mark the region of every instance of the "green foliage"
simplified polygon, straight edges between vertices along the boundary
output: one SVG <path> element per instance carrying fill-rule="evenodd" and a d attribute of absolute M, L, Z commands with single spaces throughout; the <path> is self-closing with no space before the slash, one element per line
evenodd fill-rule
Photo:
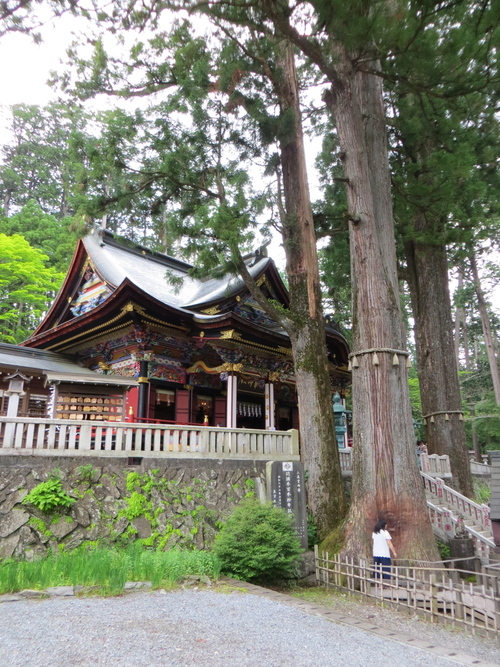
<path fill-rule="evenodd" d="M 130 497 L 124 499 L 127 501 L 127 507 L 124 511 L 124 515 L 130 520 L 139 517 L 143 515 L 147 516 L 151 508 L 151 504 L 143 494 L 133 491 Z M 149 514 L 148 518 L 150 518 Z"/>
<path fill-rule="evenodd" d="M 76 165 L 70 150 L 70 140 L 74 132 L 81 130 L 86 120 L 83 112 L 78 106 L 70 103 L 51 102 L 45 107 L 23 104 L 15 105 L 10 108 L 10 133 L 12 138 L 7 144 L 0 147 L 1 158 L 0 173 L 0 195 L 4 205 L 6 215 L 16 214 L 31 201 L 32 208 L 37 211 L 36 217 L 41 221 L 41 215 L 47 214 L 48 231 L 37 222 L 41 232 L 40 243 L 58 231 L 54 219 L 61 220 L 72 215 L 71 196 L 75 178 Z M 63 239 L 64 224 L 58 232 L 63 246 L 71 239 Z M 32 229 L 31 223 L 27 221 L 28 229 Z"/>
<path fill-rule="evenodd" d="M 60 221 L 54 216 L 44 212 L 38 203 L 30 199 L 19 212 L 9 217 L 0 216 L 0 233 L 4 233 L 9 236 L 16 234 L 23 236 L 32 247 L 40 250 L 47 258 L 47 265 L 59 272 L 66 272 L 72 258 L 78 237 L 71 229 L 72 220 L 68 218 Z"/>
<path fill-rule="evenodd" d="M 46 267 L 47 257 L 38 250 L 31 247 L 27 241 L 20 235 L 7 236 L 0 232 L 0 340 L 10 343 L 17 343 L 27 338 L 38 324 L 43 312 L 47 310 L 58 289 L 62 282 L 63 275 L 58 273 L 54 269 Z"/>
<path fill-rule="evenodd" d="M 439 554 L 441 558 L 441 560 L 447 560 L 451 558 L 451 556 L 450 547 L 445 543 L 439 540 L 436 540 L 436 543 Z"/>
<path fill-rule="evenodd" d="M 241 502 L 235 509 L 216 538 L 213 551 L 222 563 L 222 572 L 239 579 L 250 581 L 271 582 L 294 577 L 301 552 L 300 541 L 293 527 L 291 517 L 284 511 L 269 504 L 262 504 L 252 497 Z"/>
<path fill-rule="evenodd" d="M 473 370 L 460 372 L 459 376 L 463 401 L 462 406 L 464 410 L 466 431 L 470 446 L 472 446 L 472 431 L 475 430 L 481 450 L 484 454 L 488 450 L 500 449 L 500 413 L 495 400 L 491 375 L 487 361 L 484 356 L 476 358 Z"/>
<path fill-rule="evenodd" d="M 165 550 L 171 538 L 180 538 L 183 547 L 192 548 L 195 543 L 195 536 L 199 533 L 201 525 L 208 521 L 212 527 L 215 511 L 207 508 L 199 501 L 204 498 L 204 483 L 198 478 L 194 480 L 192 485 L 186 485 L 180 484 L 174 480 L 168 480 L 160 476 L 157 468 L 142 474 L 133 471 L 127 475 L 126 483 L 130 496 L 124 498 L 126 506 L 118 512 L 118 518 L 125 516 L 129 521 L 142 516 L 151 522 L 152 533 L 150 537 L 141 541 L 146 546 L 159 550 Z M 182 522 L 190 521 L 189 535 L 177 528 L 169 521 L 160 529 L 160 515 L 164 512 L 166 504 L 172 506 L 177 516 Z M 131 524 L 117 539 L 123 546 L 136 539 L 137 530 Z M 113 523 L 109 527 L 113 536 Z M 157 501 L 160 495 L 163 502 Z"/>
<path fill-rule="evenodd" d="M 164 552 L 151 551 L 136 543 L 125 549 L 111 549 L 98 546 L 82 546 L 70 552 L 63 551 L 56 555 L 52 554 L 41 560 L 30 562 L 3 561 L 0 565 L 0 594 L 11 593 L 27 588 L 41 590 L 50 586 L 66 585 L 97 586 L 101 593 L 110 595 L 122 593 L 126 581 L 151 581 L 154 589 L 162 585 L 171 586 L 181 581 L 184 576 L 189 575 L 207 576 L 216 580 L 220 575 L 220 563 L 214 555 L 207 552 L 175 550 Z"/>
<path fill-rule="evenodd" d="M 53 533 L 49 530 L 43 520 L 36 517 L 31 517 L 28 522 L 28 524 L 37 530 L 41 534 L 50 539 L 53 537 Z"/>
<path fill-rule="evenodd" d="M 255 496 L 255 482 L 252 478 L 247 478 L 244 483 L 245 494 L 245 498 L 250 498 Z"/>
<path fill-rule="evenodd" d="M 313 513 L 308 509 L 307 523 L 308 545 L 308 549 L 313 549 L 316 544 L 319 544 L 319 538 L 317 530 L 317 526 L 314 517 Z"/>
<path fill-rule="evenodd" d="M 77 466 L 76 473 L 82 481 L 91 482 L 94 478 L 96 474 L 97 470 L 90 464 L 85 465 Z"/>
<path fill-rule="evenodd" d="M 29 504 L 35 507 L 46 513 L 48 513 L 65 508 L 68 508 L 76 501 L 68 495 L 63 489 L 61 480 L 57 478 L 52 478 L 44 482 L 42 482 L 32 489 L 32 491 L 23 499 L 22 504 Z"/>
<path fill-rule="evenodd" d="M 480 504 L 484 504 L 489 505 L 491 497 L 491 486 L 488 484 L 480 480 L 475 479 L 473 480 L 474 488 L 474 494 L 476 502 Z"/>
<path fill-rule="evenodd" d="M 126 480 L 126 487 L 129 492 L 132 492 L 135 488 L 135 487 L 140 485 L 142 477 L 136 472 L 130 472 L 132 473 L 128 473 Z"/>
<path fill-rule="evenodd" d="M 416 430 L 416 439 L 425 439 L 425 428 L 423 424 L 421 398 L 420 389 L 420 385 L 416 370 L 413 367 L 408 370 L 408 381 L 412 416 Z"/>

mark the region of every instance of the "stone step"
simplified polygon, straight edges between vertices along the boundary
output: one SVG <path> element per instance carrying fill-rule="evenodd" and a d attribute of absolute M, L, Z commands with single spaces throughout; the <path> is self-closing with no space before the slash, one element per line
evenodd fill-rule
<path fill-rule="evenodd" d="M 470 528 L 480 535 L 491 540 L 493 539 L 493 534 L 491 529 L 486 529 L 481 525 L 475 523 L 473 519 L 464 519 L 464 525 L 469 528 Z M 431 498 L 431 502 L 438 507 L 442 509 L 449 509 L 447 505 L 443 503 L 434 502 Z"/>

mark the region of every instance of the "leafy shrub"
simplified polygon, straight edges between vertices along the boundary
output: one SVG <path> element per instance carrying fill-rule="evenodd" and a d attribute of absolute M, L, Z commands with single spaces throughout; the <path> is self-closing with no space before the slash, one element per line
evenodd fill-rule
<path fill-rule="evenodd" d="M 447 560 L 451 558 L 451 553 L 449 545 L 446 544 L 439 540 L 436 540 L 436 543 L 441 560 Z"/>
<path fill-rule="evenodd" d="M 489 505 L 491 498 L 491 489 L 490 485 L 482 481 L 478 480 L 473 480 L 475 499 L 477 503 Z"/>
<path fill-rule="evenodd" d="M 85 465 L 81 465 L 77 467 L 76 472 L 79 478 L 83 481 L 87 482 L 91 482 L 98 471 L 90 463 Z"/>
<path fill-rule="evenodd" d="M 268 504 L 264 505 L 254 498 L 247 498 L 236 507 L 216 538 L 213 551 L 220 560 L 223 572 L 238 579 L 250 581 L 270 582 L 292 577 L 296 574 L 299 557 L 302 552 L 299 539 L 292 524 L 292 517 L 283 510 Z"/>
<path fill-rule="evenodd" d="M 64 490 L 60 479 L 52 477 L 48 480 L 37 485 L 23 500 L 21 504 L 30 504 L 45 512 L 52 512 L 58 509 L 71 507 L 69 506 L 76 501 L 70 497 Z"/>

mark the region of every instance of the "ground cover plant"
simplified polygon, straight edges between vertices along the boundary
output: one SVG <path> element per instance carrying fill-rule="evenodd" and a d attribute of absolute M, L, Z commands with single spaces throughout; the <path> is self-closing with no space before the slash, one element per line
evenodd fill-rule
<path fill-rule="evenodd" d="M 0 563 L 0 594 L 13 593 L 25 589 L 33 589 L 42 590 L 48 587 L 65 585 L 96 586 L 99 592 L 106 594 L 118 594 L 122 592 L 127 581 L 150 581 L 153 588 L 173 586 L 189 575 L 207 576 L 211 579 L 217 579 L 220 574 L 220 564 L 216 556 L 206 551 L 191 551 L 176 549 L 168 551 L 154 551 L 144 548 L 139 544 L 134 544 L 126 549 L 114 549 L 95 546 L 82 546 L 70 552 L 50 555 L 46 558 L 31 562 L 10 560 Z"/>
<path fill-rule="evenodd" d="M 268 504 L 262 504 L 254 498 L 247 498 L 238 505 L 222 528 L 215 540 L 213 551 L 220 560 L 222 571 L 230 576 L 246 581 L 254 581 L 269 583 L 291 578 L 296 574 L 301 552 L 300 541 L 292 524 L 292 517 L 283 510 Z"/>
<path fill-rule="evenodd" d="M 30 504 L 44 512 L 49 513 L 70 507 L 76 500 L 72 498 L 63 490 L 61 479 L 56 476 L 52 476 L 48 480 L 37 485 L 23 500 L 21 504 Z"/>

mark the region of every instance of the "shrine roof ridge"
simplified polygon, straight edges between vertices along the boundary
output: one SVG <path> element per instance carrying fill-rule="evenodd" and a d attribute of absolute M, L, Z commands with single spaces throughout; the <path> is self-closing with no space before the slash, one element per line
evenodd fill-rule
<path fill-rule="evenodd" d="M 233 275 L 227 275 L 221 278 L 211 278 L 199 279 L 190 277 L 187 273 L 194 266 L 158 252 L 152 251 L 119 237 L 106 230 L 94 227 L 94 231 L 83 239 L 83 243 L 97 270 L 106 282 L 116 288 L 127 278 L 139 288 L 165 304 L 185 311 L 192 312 L 206 304 L 217 300 L 229 298 L 244 287 L 243 278 Z M 245 256 L 250 274 L 256 277 L 261 275 L 272 260 L 256 252 Z M 182 279 L 182 284 L 179 288 L 171 284 L 166 275 L 169 268 L 173 276 Z"/>
<path fill-rule="evenodd" d="M 169 268 L 174 269 L 186 273 L 194 266 L 189 263 L 184 261 L 141 245 L 101 227 L 96 226 L 90 234 L 100 237 L 101 243 L 115 247 L 148 260 L 157 262 Z"/>

